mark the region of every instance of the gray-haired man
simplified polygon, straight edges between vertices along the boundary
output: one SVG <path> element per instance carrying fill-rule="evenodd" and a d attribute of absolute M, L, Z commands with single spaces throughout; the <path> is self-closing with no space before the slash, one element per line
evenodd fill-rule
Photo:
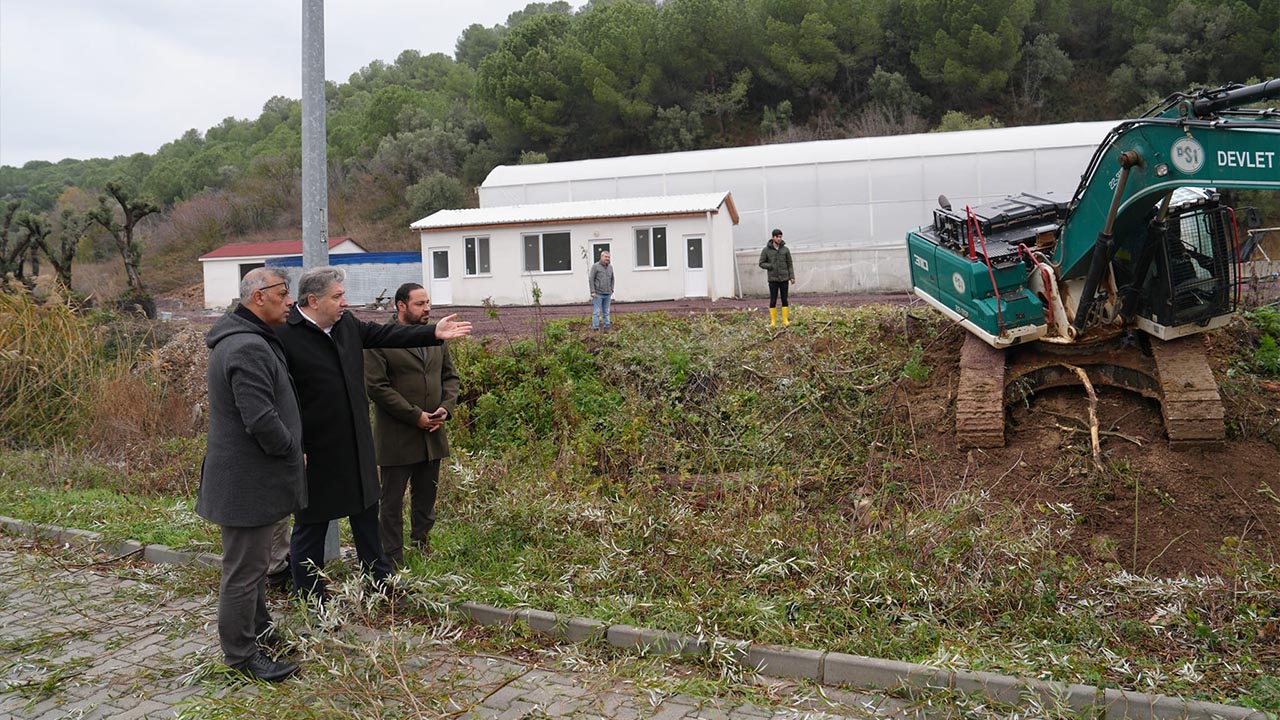
<path fill-rule="evenodd" d="M 206 336 L 209 349 L 208 382 L 210 421 L 196 512 L 221 527 L 223 554 L 218 609 L 218 634 L 226 663 L 247 676 L 274 682 L 284 679 L 298 670 L 297 664 L 275 661 L 262 652 L 257 642 L 274 632 L 266 604 L 266 577 L 270 561 L 272 535 L 279 522 L 307 505 L 300 409 L 286 366 L 284 351 L 274 330 L 284 324 L 292 303 L 286 275 L 278 269 L 260 268 L 247 273 L 240 286 L 240 305 L 217 321 Z"/>
<path fill-rule="evenodd" d="M 324 567 L 324 541 L 329 521 L 347 516 L 362 571 L 380 584 L 392 571 L 379 539 L 378 506 L 381 490 L 377 474 L 364 375 L 363 349 L 378 347 L 416 347 L 434 345 L 470 334 L 472 325 L 450 315 L 431 325 L 407 326 L 365 322 L 344 311 L 347 307 L 342 269 L 321 266 L 305 273 L 298 283 L 298 302 L 279 334 L 300 399 L 307 456 L 308 507 L 296 513 L 290 548 L 295 592 L 324 600 L 324 585 L 317 571 Z"/>
<path fill-rule="evenodd" d="M 592 302 L 592 330 L 599 330 L 602 326 L 607 331 L 611 326 L 610 311 L 611 301 L 614 290 L 614 273 L 611 264 L 611 254 L 608 250 L 601 252 L 599 261 L 592 265 L 589 271 L 589 286 Z"/>

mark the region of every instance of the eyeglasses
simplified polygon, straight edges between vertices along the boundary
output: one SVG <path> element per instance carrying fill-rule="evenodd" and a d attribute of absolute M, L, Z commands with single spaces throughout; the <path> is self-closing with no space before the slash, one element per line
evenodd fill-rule
<path fill-rule="evenodd" d="M 258 289 L 255 293 L 259 291 L 266 295 L 268 290 L 278 287 L 286 287 L 286 295 L 288 292 L 288 285 L 287 281 L 281 281 L 276 283 L 268 285 Z"/>

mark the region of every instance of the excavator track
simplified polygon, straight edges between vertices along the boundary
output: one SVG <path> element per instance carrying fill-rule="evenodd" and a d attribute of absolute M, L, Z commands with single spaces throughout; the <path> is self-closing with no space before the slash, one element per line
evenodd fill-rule
<path fill-rule="evenodd" d="M 1162 389 L 1161 406 L 1170 443 L 1174 445 L 1219 446 L 1225 439 L 1225 413 L 1215 377 L 1209 365 L 1202 336 L 1194 336 L 1171 341 L 1151 340 L 1151 346 Z"/>
<path fill-rule="evenodd" d="M 957 395 L 956 420 L 957 442 L 960 447 L 977 448 L 1000 447 L 1004 445 L 1004 391 L 1005 355 L 1003 351 L 994 348 L 970 333 L 965 339 L 961 352 L 959 385 Z"/>
<path fill-rule="evenodd" d="M 957 443 L 962 447 L 985 448 L 1004 446 L 1005 408 L 1049 388 L 1081 385 L 1072 367 L 1082 368 L 1095 386 L 1110 386 L 1124 389 L 1160 402 L 1170 444 L 1177 446 L 1213 446 L 1225 440 L 1224 409 L 1201 339 L 1192 337 L 1168 342 L 1151 339 L 1151 354 L 1117 334 L 1083 346 L 1055 346 L 1036 343 L 998 351 L 971 334 L 962 346 L 956 414 Z"/>

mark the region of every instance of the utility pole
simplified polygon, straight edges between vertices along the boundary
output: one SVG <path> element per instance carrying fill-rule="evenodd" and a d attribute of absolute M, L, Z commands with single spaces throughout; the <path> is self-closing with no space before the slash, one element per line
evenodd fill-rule
<path fill-rule="evenodd" d="M 302 0 L 302 137 L 303 271 L 328 264 L 327 204 L 327 174 L 324 15 L 324 0 Z"/>
<path fill-rule="evenodd" d="M 324 15 L 324 0 L 302 0 L 302 35 L 301 62 L 302 84 L 302 137 L 303 271 L 328 265 L 327 203 L 327 152 L 325 74 Z M 324 555 L 326 561 L 336 559 L 340 556 L 339 536 L 337 522 L 331 521 L 326 535 Z"/>

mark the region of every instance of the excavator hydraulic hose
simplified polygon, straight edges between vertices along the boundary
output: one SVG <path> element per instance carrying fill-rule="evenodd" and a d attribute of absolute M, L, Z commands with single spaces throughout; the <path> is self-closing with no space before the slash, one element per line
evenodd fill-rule
<path fill-rule="evenodd" d="M 1137 152 L 1131 150 L 1122 153 L 1118 159 L 1121 169 L 1119 178 L 1103 229 L 1099 232 L 1095 243 L 1088 273 L 1086 277 L 1079 306 L 1072 322 L 1078 336 L 1083 334 L 1088 315 L 1093 305 L 1098 287 L 1110 264 L 1115 248 L 1113 233 L 1114 222 L 1123 196 L 1131 168 L 1141 164 L 1141 158 Z"/>

